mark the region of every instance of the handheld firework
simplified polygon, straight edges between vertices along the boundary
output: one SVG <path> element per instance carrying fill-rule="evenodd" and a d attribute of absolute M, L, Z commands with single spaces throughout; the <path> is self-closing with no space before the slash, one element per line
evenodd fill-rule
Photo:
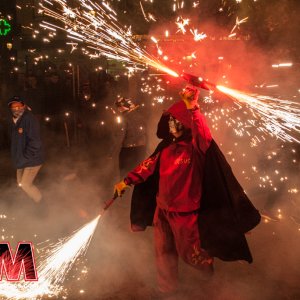
<path fill-rule="evenodd" d="M 16 282 L 5 281 L 1 282 L 0 297 L 2 299 L 4 298 L 16 300 L 27 299 L 39 299 L 46 295 L 51 298 L 52 296 L 58 297 L 64 289 L 63 285 L 67 275 L 78 259 L 85 254 L 98 224 L 99 220 L 104 213 L 113 203 L 117 197 L 116 193 L 112 199 L 105 201 L 101 212 L 91 221 L 86 224 L 69 236 L 59 240 L 57 244 L 53 245 L 46 251 L 46 255 L 40 257 L 37 267 L 38 275 L 38 280 L 34 281 Z"/>
<path fill-rule="evenodd" d="M 107 199 L 104 203 L 104 206 L 100 212 L 100 214 L 98 215 L 102 216 L 105 212 L 114 202 L 118 197 L 118 196 L 117 192 L 115 192 L 112 198 L 108 200 Z"/>
<path fill-rule="evenodd" d="M 217 91 L 228 97 L 240 106 L 240 102 L 244 104 L 252 111 L 253 118 L 258 120 L 260 125 L 258 130 L 269 134 L 275 136 L 283 141 L 295 142 L 300 143 L 299 135 L 300 131 L 300 110 L 299 103 L 288 100 L 281 99 L 250 93 L 252 94 L 232 89 L 228 87 L 214 84 L 194 75 L 184 73 L 180 76 L 190 84 L 197 87 L 211 91 Z"/>
<path fill-rule="evenodd" d="M 216 89 L 216 85 L 203 79 L 203 78 L 186 73 L 182 73 L 181 77 L 190 84 L 197 87 L 210 91 L 210 90 L 214 90 Z"/>
<path fill-rule="evenodd" d="M 1 299 L 5 298 L 14 300 L 21 299 L 39 299 L 47 294 L 49 297 L 58 296 L 64 289 L 63 284 L 68 273 L 74 265 L 78 258 L 85 254 L 87 250 L 96 228 L 99 220 L 106 210 L 111 206 L 118 196 L 116 192 L 112 198 L 104 202 L 104 206 L 99 214 L 91 221 L 86 224 L 69 236 L 62 239 L 56 244 L 51 246 L 46 252 L 46 255 L 40 257 L 37 267 L 38 273 L 38 281 L 13 282 L 5 281 L 1 283 L 0 296 Z"/>

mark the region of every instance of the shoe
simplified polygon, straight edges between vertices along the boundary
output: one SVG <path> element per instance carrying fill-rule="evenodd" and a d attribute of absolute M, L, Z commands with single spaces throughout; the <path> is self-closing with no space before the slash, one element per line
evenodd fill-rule
<path fill-rule="evenodd" d="M 261 217 L 265 219 L 265 220 L 277 222 L 281 220 L 280 219 L 275 213 L 269 211 L 263 210 L 264 211 L 260 212 Z"/>

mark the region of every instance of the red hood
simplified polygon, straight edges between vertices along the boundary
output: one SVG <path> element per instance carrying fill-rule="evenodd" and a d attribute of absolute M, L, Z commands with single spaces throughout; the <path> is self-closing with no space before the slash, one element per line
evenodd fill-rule
<path fill-rule="evenodd" d="M 170 114 L 184 125 L 185 128 L 190 129 L 191 127 L 191 116 L 189 112 L 186 107 L 185 103 L 181 100 L 172 105 L 167 111 L 163 113 L 158 124 L 157 133 L 158 138 L 163 139 L 165 139 L 171 136 L 169 132 L 169 127 L 168 123 L 169 117 Z"/>
<path fill-rule="evenodd" d="M 190 129 L 191 127 L 191 115 L 187 109 L 185 104 L 184 101 L 181 100 L 172 105 L 167 111 L 169 113 L 175 118 L 183 124 L 185 128 Z"/>

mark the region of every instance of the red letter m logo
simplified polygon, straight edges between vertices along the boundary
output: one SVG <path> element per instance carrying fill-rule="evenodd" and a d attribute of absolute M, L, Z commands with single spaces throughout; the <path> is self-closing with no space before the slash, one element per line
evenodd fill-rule
<path fill-rule="evenodd" d="M 17 247 L 16 253 L 13 257 L 12 253 L 11 248 L 9 243 L 0 243 L 0 282 L 2 278 L 3 271 L 8 281 L 19 281 L 20 279 L 21 272 L 23 272 L 25 281 L 37 281 L 37 276 L 34 258 L 33 253 L 33 245 L 29 242 L 20 242 Z"/>

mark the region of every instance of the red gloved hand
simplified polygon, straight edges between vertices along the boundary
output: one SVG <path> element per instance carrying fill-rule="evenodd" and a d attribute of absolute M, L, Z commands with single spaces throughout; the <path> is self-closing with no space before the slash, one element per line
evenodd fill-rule
<path fill-rule="evenodd" d="M 192 109 L 199 106 L 197 100 L 198 102 L 199 91 L 197 88 L 193 87 L 191 87 L 187 86 L 180 94 L 180 95 L 182 99 L 186 105 L 187 109 Z"/>

